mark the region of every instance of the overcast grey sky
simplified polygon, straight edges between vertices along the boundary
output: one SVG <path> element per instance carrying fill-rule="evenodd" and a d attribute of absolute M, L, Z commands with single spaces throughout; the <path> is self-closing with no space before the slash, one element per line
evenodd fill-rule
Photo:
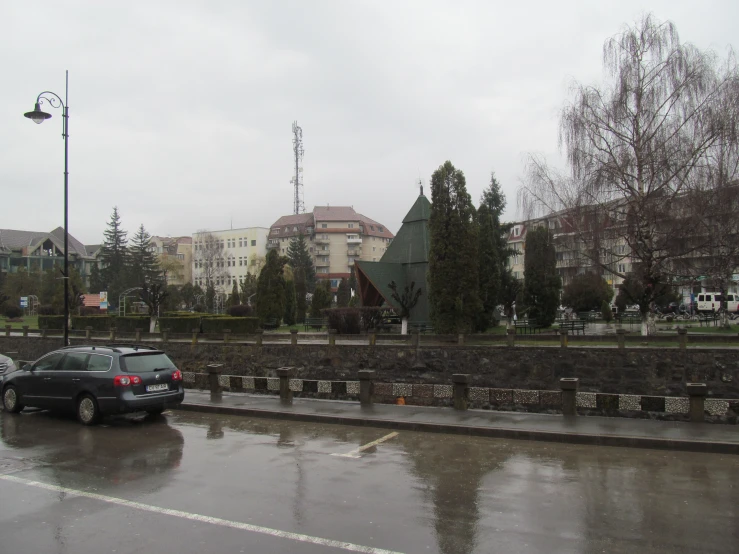
<path fill-rule="evenodd" d="M 70 233 L 86 243 L 99 243 L 113 206 L 117 205 L 130 236 L 142 222 L 153 235 L 188 235 L 197 230 L 270 225 L 280 216 L 293 213 L 291 123 L 297 119 L 304 132 L 305 205 L 348 205 L 396 231 L 417 194 L 416 179 L 429 181 L 431 173 L 448 158 L 466 174 L 468 189 L 476 205 L 494 170 L 508 197 L 508 219 L 515 218 L 515 191 L 523 175 L 525 153 L 540 152 L 557 160 L 557 116 L 573 79 L 590 83 L 602 79 L 602 42 L 647 11 L 676 24 L 682 40 L 725 55 L 728 46 L 737 44 L 738 1 L 501 2 L 443 1 L 191 1 L 105 2 L 86 0 L 5 0 L 0 8 L 0 60 L 3 74 L 0 97 L 0 228 L 47 231 L 63 223 L 63 147 L 60 110 L 52 110 L 53 118 L 39 127 L 22 117 L 42 90 L 64 93 L 64 69 L 70 70 Z"/>

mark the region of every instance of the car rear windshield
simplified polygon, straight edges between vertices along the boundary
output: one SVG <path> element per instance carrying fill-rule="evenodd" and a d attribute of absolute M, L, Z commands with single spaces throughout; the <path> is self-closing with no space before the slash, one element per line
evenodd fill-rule
<path fill-rule="evenodd" d="M 138 353 L 126 355 L 121 357 L 121 365 L 123 370 L 130 373 L 142 373 L 151 372 L 163 369 L 175 369 L 176 367 L 166 354 L 162 353 Z"/>

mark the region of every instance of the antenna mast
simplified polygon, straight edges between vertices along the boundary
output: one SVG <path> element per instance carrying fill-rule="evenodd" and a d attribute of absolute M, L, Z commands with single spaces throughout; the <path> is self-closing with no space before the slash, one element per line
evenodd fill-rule
<path fill-rule="evenodd" d="M 303 158 L 304 152 L 302 137 L 302 129 L 295 120 L 292 125 L 293 139 L 293 148 L 295 167 L 295 173 L 291 181 L 294 186 L 294 214 L 298 214 L 305 213 L 305 207 L 303 199 L 303 183 L 302 174 L 303 168 L 300 164 Z"/>

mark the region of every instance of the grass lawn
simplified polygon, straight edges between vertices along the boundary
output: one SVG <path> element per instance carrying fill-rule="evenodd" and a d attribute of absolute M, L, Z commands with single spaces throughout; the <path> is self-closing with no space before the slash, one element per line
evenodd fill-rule
<path fill-rule="evenodd" d="M 21 319 L 24 321 L 14 322 L 10 322 L 3 317 L 0 324 L 3 330 L 8 324 L 14 329 L 22 329 L 22 327 L 27 325 L 32 329 L 38 329 L 38 316 L 25 316 Z"/>
<path fill-rule="evenodd" d="M 692 325 L 687 327 L 688 329 L 688 333 L 704 333 L 727 334 L 737 334 L 739 331 L 739 325 L 731 325 L 729 329 L 724 328 L 719 326 L 704 326 Z"/>

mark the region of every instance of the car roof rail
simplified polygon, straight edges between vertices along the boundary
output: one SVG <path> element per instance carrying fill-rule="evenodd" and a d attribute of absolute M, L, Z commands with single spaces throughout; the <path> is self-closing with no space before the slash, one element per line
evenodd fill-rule
<path fill-rule="evenodd" d="M 116 349 L 120 348 L 126 348 L 136 350 L 142 349 L 145 350 L 160 350 L 157 348 L 152 346 L 126 343 L 119 344 L 111 344 L 102 346 L 106 348 L 111 348 L 115 351 L 119 352 L 121 351 Z"/>

